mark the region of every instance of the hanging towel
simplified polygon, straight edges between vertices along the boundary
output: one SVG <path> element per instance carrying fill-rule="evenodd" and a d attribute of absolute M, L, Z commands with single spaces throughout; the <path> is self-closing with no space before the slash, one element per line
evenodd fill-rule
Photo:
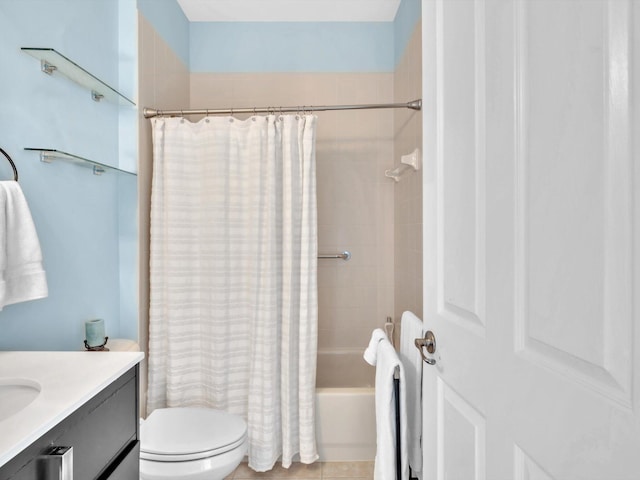
<path fill-rule="evenodd" d="M 363 356 L 366 362 L 374 367 L 376 364 L 376 358 L 378 343 L 385 338 L 388 338 L 385 332 L 381 328 L 377 328 L 373 330 L 369 344 L 365 351 Z"/>
<path fill-rule="evenodd" d="M 408 442 L 407 447 L 409 463 L 413 473 L 419 477 L 422 470 L 421 432 L 422 424 L 421 394 L 422 384 L 422 367 L 423 363 L 419 352 L 415 346 L 414 339 L 423 337 L 423 327 L 422 322 L 416 315 L 409 311 L 405 311 L 402 315 L 401 321 L 400 358 L 404 368 L 406 380 L 406 408 L 408 420 Z"/>
<path fill-rule="evenodd" d="M 0 182 L 0 310 L 7 305 L 42 298 L 48 296 L 48 291 L 45 272 L 42 263 L 42 253 L 34 224 L 24 195 L 18 183 L 14 181 Z"/>
<path fill-rule="evenodd" d="M 395 480 L 399 478 L 403 480 L 409 480 L 409 471 L 407 451 L 407 418 L 405 404 L 406 392 L 405 387 L 406 381 L 402 364 L 395 350 L 382 330 L 376 329 L 373 333 L 369 347 L 367 351 L 376 368 L 375 384 L 376 434 L 377 447 L 374 470 L 374 480 Z M 398 401 L 400 420 L 400 432 L 396 432 L 396 399 L 394 385 L 394 375 L 398 370 L 399 386 L 399 397 Z M 400 477 L 397 476 L 397 461 L 396 438 L 400 434 Z M 383 334 L 381 338 L 376 330 L 380 330 Z"/>

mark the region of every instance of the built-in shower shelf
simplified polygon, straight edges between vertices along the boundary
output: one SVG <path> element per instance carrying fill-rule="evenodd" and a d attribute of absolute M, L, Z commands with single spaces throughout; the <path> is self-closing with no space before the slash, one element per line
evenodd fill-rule
<path fill-rule="evenodd" d="M 40 160 L 45 163 L 50 163 L 57 159 L 69 162 L 87 168 L 91 168 L 95 175 L 99 175 L 111 171 L 128 175 L 136 176 L 136 173 L 124 170 L 105 164 L 59 150 L 55 149 L 37 148 L 25 148 L 25 150 L 39 152 L 40 154 Z"/>
<path fill-rule="evenodd" d="M 41 61 L 41 70 L 45 73 L 51 75 L 55 72 L 60 73 L 76 83 L 86 88 L 91 92 L 91 96 L 93 100 L 98 101 L 104 99 L 116 104 L 123 105 L 135 106 L 134 102 L 62 54 L 51 48 L 37 48 L 23 47 L 21 50 Z"/>

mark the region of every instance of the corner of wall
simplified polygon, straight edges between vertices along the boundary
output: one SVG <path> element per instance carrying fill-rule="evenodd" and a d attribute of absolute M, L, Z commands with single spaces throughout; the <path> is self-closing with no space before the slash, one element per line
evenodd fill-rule
<path fill-rule="evenodd" d="M 418 23 L 420 23 L 421 15 L 421 0 L 401 0 L 400 4 L 393 23 L 394 27 L 394 64 L 397 69 L 408 46 Z"/>
<path fill-rule="evenodd" d="M 182 61 L 186 68 L 190 70 L 190 47 L 189 43 L 190 35 L 190 23 L 176 0 L 137 0 L 138 10 L 154 28 L 163 40 Z"/>
<path fill-rule="evenodd" d="M 423 313 L 422 276 L 422 170 L 406 173 L 398 184 L 394 185 L 394 311 L 395 318 L 399 321 L 403 311 L 410 310 L 421 318 Z M 404 31 L 395 38 L 404 43 L 404 47 L 397 61 L 394 77 L 394 102 L 404 102 L 422 97 L 422 42 L 421 13 L 412 10 L 415 19 L 411 24 L 411 29 L 406 40 Z M 411 152 L 416 148 L 422 149 L 422 112 L 416 111 L 396 110 L 394 116 L 394 159 L 397 164 L 401 156 Z M 405 4 L 405 10 L 398 12 L 398 17 L 406 15 L 408 10 L 406 5 L 411 2 L 419 4 L 419 0 L 403 0 L 401 7 Z M 405 29 L 409 23 L 403 20 L 401 23 Z"/>

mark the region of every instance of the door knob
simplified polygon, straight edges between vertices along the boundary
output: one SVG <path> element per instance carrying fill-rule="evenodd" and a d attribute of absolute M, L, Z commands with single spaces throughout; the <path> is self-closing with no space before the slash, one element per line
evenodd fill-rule
<path fill-rule="evenodd" d="M 435 336 L 432 331 L 426 331 L 424 338 L 419 338 L 415 339 L 415 346 L 420 352 L 423 361 L 431 365 L 436 365 L 436 359 L 426 357 L 424 352 L 425 347 L 429 354 L 433 354 L 436 349 L 436 341 Z"/>

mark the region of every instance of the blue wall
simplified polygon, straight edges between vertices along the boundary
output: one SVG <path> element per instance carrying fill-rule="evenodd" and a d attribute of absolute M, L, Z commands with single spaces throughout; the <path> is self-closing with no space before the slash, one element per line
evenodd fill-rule
<path fill-rule="evenodd" d="M 135 108 L 92 101 L 87 90 L 59 75 L 48 76 L 40 72 L 40 62 L 20 51 L 20 47 L 52 47 L 133 99 L 136 88 L 131 65 L 136 63 L 136 45 L 127 45 L 123 41 L 136 35 L 123 35 L 121 14 L 123 7 L 135 16 L 135 0 L 0 0 L 0 57 L 3 72 L 0 78 L 0 146 L 12 155 L 20 173 L 20 184 L 28 201 L 41 243 L 49 288 L 49 298 L 7 306 L 0 313 L 0 349 L 51 350 L 76 350 L 82 348 L 85 320 L 98 317 L 105 319 L 108 336 L 116 337 L 124 333 L 137 335 L 137 318 L 120 314 L 137 310 L 122 303 L 120 275 L 122 263 L 126 260 L 126 269 L 135 273 L 135 264 L 129 265 L 135 243 L 136 178 L 121 179 L 114 173 L 96 176 L 88 169 L 60 161 L 50 164 L 41 163 L 37 154 L 23 151 L 24 147 L 56 148 L 112 165 L 135 165 L 135 133 L 120 141 L 120 130 L 135 132 L 135 120 Z M 9 167 L 0 161 L 0 179 L 11 178 Z M 126 291 L 123 302 L 131 304 L 136 296 Z M 134 158 L 120 158 L 122 152 L 129 152 Z M 123 71 L 120 67 L 123 59 L 128 59 Z M 124 28 L 136 26 L 132 20 Z"/>
<path fill-rule="evenodd" d="M 189 34 L 190 24 L 176 0 L 138 0 L 138 9 L 153 26 L 158 33 L 177 55 L 182 60 L 185 65 L 189 66 Z"/>
<path fill-rule="evenodd" d="M 390 22 L 188 22 L 175 0 L 138 0 L 139 9 L 165 41 L 193 72 L 392 72 L 401 58 L 411 35 L 421 16 L 421 0 L 402 0 L 395 19 Z"/>
<path fill-rule="evenodd" d="M 413 32 L 417 24 L 421 18 L 421 0 L 402 0 L 393 23 L 394 27 L 394 62 L 396 67 L 399 62 L 406 48 Z"/>
<path fill-rule="evenodd" d="M 324 22 L 310 23 L 288 22 L 197 22 L 190 25 L 190 43 L 191 49 L 190 64 L 192 72 L 387 72 L 394 70 L 394 53 L 393 24 L 389 22 Z"/>
<path fill-rule="evenodd" d="M 0 146 L 12 155 L 20 172 L 20 184 L 27 197 L 41 242 L 49 286 L 49 298 L 8 306 L 0 312 L 0 349 L 51 350 L 74 350 L 82 347 L 85 319 L 100 317 L 106 320 L 108 336 L 137 338 L 136 213 L 136 178 L 109 173 L 100 177 L 92 175 L 89 170 L 59 161 L 50 165 L 39 162 L 37 154 L 23 151 L 24 147 L 55 148 L 130 170 L 136 169 L 137 108 L 92 101 L 87 90 L 58 75 L 50 77 L 40 72 L 39 61 L 19 51 L 22 46 L 54 48 L 135 100 L 137 71 L 136 6 L 193 72 L 259 71 L 358 72 L 393 71 L 420 16 L 420 0 L 403 0 L 394 22 L 368 23 L 189 23 L 175 0 L 0 0 L 0 57 L 3 73 L 0 77 Z M 12 173 L 8 165 L 0 161 L 0 179 L 9 179 Z"/>

